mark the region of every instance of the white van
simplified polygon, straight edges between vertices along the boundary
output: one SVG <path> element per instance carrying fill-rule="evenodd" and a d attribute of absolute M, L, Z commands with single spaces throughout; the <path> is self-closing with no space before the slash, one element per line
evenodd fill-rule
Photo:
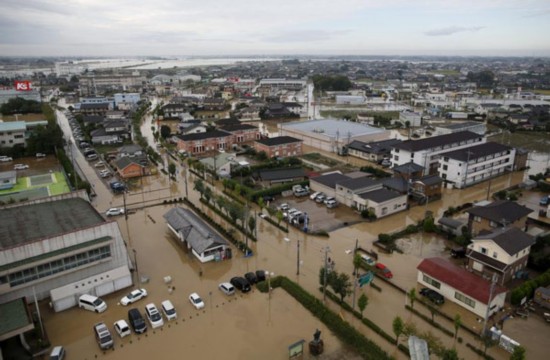
<path fill-rule="evenodd" d="M 163 312 L 168 320 L 178 319 L 177 318 L 177 314 L 175 309 L 173 305 L 170 300 L 164 300 L 166 301 L 162 301 L 161 306 Z"/>
<path fill-rule="evenodd" d="M 80 296 L 79 301 L 78 303 L 80 308 L 83 308 L 90 311 L 94 311 L 98 313 L 104 312 L 107 308 L 107 304 L 101 299 L 92 295 L 87 294 L 83 294 L 85 295 Z"/>
<path fill-rule="evenodd" d="M 63 347 L 61 346 L 55 346 L 51 351 L 49 359 L 52 360 L 63 360 L 65 357 L 65 351 Z"/>

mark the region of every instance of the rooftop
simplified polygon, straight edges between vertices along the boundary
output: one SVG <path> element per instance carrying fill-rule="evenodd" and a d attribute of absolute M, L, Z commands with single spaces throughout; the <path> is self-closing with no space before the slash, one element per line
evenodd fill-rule
<path fill-rule="evenodd" d="M 205 140 L 203 139 L 218 138 L 223 137 L 232 136 L 232 134 L 228 132 L 219 130 L 213 130 L 215 131 L 211 131 L 200 133 L 195 133 L 183 135 L 177 135 L 175 136 L 183 141 Z"/>
<path fill-rule="evenodd" d="M 526 248 L 535 244 L 535 239 L 530 235 L 515 227 L 508 228 L 500 228 L 490 233 L 476 236 L 472 241 L 481 240 L 492 240 L 510 255 L 514 255 Z"/>
<path fill-rule="evenodd" d="M 394 148 L 412 152 L 417 151 L 426 150 L 434 148 L 443 146 L 449 144 L 463 142 L 484 137 L 480 135 L 469 131 L 464 131 L 455 133 L 431 137 L 418 140 L 408 140 L 403 142 L 399 144 L 394 145 Z"/>
<path fill-rule="evenodd" d="M 396 139 L 390 139 L 374 142 L 369 142 L 369 143 L 357 140 L 352 141 L 347 147 L 351 149 L 368 153 L 378 154 L 381 153 L 387 153 L 391 152 L 392 146 L 402 142 L 402 140 Z"/>
<path fill-rule="evenodd" d="M 405 196 L 397 192 L 391 190 L 385 189 L 380 189 L 378 190 L 371 191 L 369 192 L 363 193 L 359 195 L 361 198 L 371 200 L 377 203 L 381 203 L 387 201 L 403 196 Z"/>
<path fill-rule="evenodd" d="M 320 120 L 299 121 L 278 125 L 283 129 L 297 130 L 298 131 L 313 133 L 318 133 L 333 138 L 339 137 L 341 140 L 349 136 L 354 137 L 368 135 L 378 134 L 387 132 L 387 130 L 373 127 L 363 124 L 350 121 L 331 119 L 324 119 Z"/>
<path fill-rule="evenodd" d="M 321 175 L 317 177 L 310 178 L 310 181 L 314 181 L 319 183 L 323 185 L 334 189 L 336 185 L 336 183 L 342 182 L 350 179 L 349 177 L 338 172 L 337 173 L 333 173 Z"/>
<path fill-rule="evenodd" d="M 303 168 L 283 168 L 281 169 L 273 169 L 263 170 L 259 172 L 260 178 L 264 181 L 271 181 L 280 180 L 301 178 L 307 176 Z"/>
<path fill-rule="evenodd" d="M 292 143 L 298 142 L 302 142 L 302 140 L 289 136 L 278 136 L 278 137 L 256 140 L 256 142 L 268 146 L 274 146 Z"/>
<path fill-rule="evenodd" d="M 509 146 L 493 142 L 487 142 L 479 145 L 457 150 L 452 151 L 440 154 L 442 157 L 446 157 L 460 161 L 469 161 L 488 156 L 494 154 L 503 152 L 513 149 Z"/>
<path fill-rule="evenodd" d="M 0 131 L 25 131 L 26 129 L 26 122 L 24 121 L 7 121 L 9 122 L 4 121 L 0 121 Z"/>
<path fill-rule="evenodd" d="M 105 219 L 92 207 L 90 203 L 80 198 L 72 198 L 60 200 L 19 206 L 15 207 L 0 209 L 0 249 L 3 249 L 21 245 L 44 238 L 52 237 L 85 228 L 104 223 Z"/>
<path fill-rule="evenodd" d="M 471 215 L 476 216 L 501 224 L 504 222 L 510 224 L 530 214 L 534 210 L 518 204 L 514 202 L 505 200 L 500 200 L 488 204 L 484 206 L 475 206 L 472 208 L 465 211 Z"/>

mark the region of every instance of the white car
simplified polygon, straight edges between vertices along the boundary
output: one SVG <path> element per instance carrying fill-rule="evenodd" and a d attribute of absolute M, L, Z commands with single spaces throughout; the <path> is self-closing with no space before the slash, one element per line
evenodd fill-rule
<path fill-rule="evenodd" d="M 155 328 L 162 327 L 164 324 L 162 316 L 156 307 L 153 303 L 150 303 L 145 306 L 145 312 L 148 319 L 151 324 L 152 328 Z"/>
<path fill-rule="evenodd" d="M 105 214 L 107 215 L 105 216 L 112 216 L 123 215 L 124 213 L 124 209 L 122 208 L 111 208 L 107 210 Z"/>
<path fill-rule="evenodd" d="M 125 337 L 126 336 L 131 335 L 131 331 L 126 321 L 124 320 L 119 320 L 114 323 L 114 328 L 115 330 L 121 338 Z"/>
<path fill-rule="evenodd" d="M 127 306 L 127 305 L 135 302 L 147 296 L 147 294 L 146 290 L 142 288 L 143 289 L 138 289 L 134 290 L 130 293 L 122 298 L 120 302 L 123 306 Z"/>
<path fill-rule="evenodd" d="M 319 195 L 322 193 L 317 191 L 310 195 L 310 199 L 313 200 Z"/>
<path fill-rule="evenodd" d="M 197 293 L 193 293 L 189 295 L 189 299 L 192 305 L 198 310 L 204 308 L 205 305 L 203 301 Z"/>
<path fill-rule="evenodd" d="M 13 158 L 12 157 L 4 156 L 0 156 L 0 162 L 6 162 L 13 161 Z"/>
<path fill-rule="evenodd" d="M 23 164 L 15 164 L 14 166 L 14 170 L 21 170 L 28 169 L 29 167 L 29 165 Z"/>
<path fill-rule="evenodd" d="M 171 301 L 170 300 L 166 300 L 161 303 L 162 312 L 163 310 L 165 317 L 166 315 L 167 320 L 173 320 L 177 319 L 177 313 Z"/>
<path fill-rule="evenodd" d="M 36 153 L 36 157 L 39 158 L 47 157 L 46 156 L 46 154 L 44 153 Z"/>

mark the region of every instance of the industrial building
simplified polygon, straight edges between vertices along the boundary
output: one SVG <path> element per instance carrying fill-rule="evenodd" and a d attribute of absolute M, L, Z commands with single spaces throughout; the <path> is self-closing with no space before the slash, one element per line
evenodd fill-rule
<path fill-rule="evenodd" d="M 344 148 L 356 140 L 364 142 L 369 142 L 389 139 L 390 135 L 390 131 L 384 129 L 372 127 L 368 125 L 349 121 L 330 119 L 301 121 L 279 124 L 279 135 L 284 136 L 290 136 L 302 140 L 304 145 L 310 146 L 325 151 L 339 153 Z"/>

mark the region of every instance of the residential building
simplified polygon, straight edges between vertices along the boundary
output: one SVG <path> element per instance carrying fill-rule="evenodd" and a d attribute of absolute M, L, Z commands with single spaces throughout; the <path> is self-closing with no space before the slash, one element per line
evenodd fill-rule
<path fill-rule="evenodd" d="M 343 174 L 339 171 L 328 173 L 313 177 L 310 178 L 310 185 L 311 191 L 315 191 L 322 192 L 328 196 L 336 197 L 336 183 L 350 180 L 350 177 Z"/>
<path fill-rule="evenodd" d="M 540 287 L 536 289 L 534 294 L 534 298 L 533 298 L 536 303 L 542 306 L 547 309 L 550 309 L 550 288 L 546 287 Z"/>
<path fill-rule="evenodd" d="M 31 301 L 35 296 L 40 300 L 50 297 L 53 309 L 59 311 L 75 306 L 79 295 L 86 293 L 101 296 L 132 285 L 132 279 L 129 267 L 129 256 L 117 222 L 105 220 L 89 202 L 84 190 L 5 206 L 0 211 L 0 303 L 24 297 Z"/>
<path fill-rule="evenodd" d="M 407 124 L 411 127 L 420 127 L 422 124 L 422 116 L 420 113 L 409 111 L 403 111 L 399 113 L 399 120 L 402 124 L 407 125 Z"/>
<path fill-rule="evenodd" d="M 290 136 L 302 140 L 304 144 L 324 151 L 339 153 L 345 147 L 355 140 L 366 142 L 371 142 L 389 139 L 390 131 L 383 129 L 372 127 L 367 125 L 349 121 L 330 119 L 324 119 L 322 120 L 314 120 L 284 123 L 278 124 L 280 136 Z"/>
<path fill-rule="evenodd" d="M 302 145 L 303 141 L 297 138 L 290 136 L 280 136 L 276 137 L 256 140 L 254 146 L 257 152 L 264 151 L 269 158 L 278 157 L 300 156 L 303 154 Z"/>
<path fill-rule="evenodd" d="M 335 185 L 335 197 L 338 202 L 347 206 L 357 208 L 358 204 L 356 195 L 376 190 L 382 189 L 382 182 L 376 179 L 373 179 L 365 173 L 365 176 L 357 178 L 349 178 L 345 180 L 338 180 Z"/>
<path fill-rule="evenodd" d="M 229 125 L 221 126 L 220 129 L 224 131 L 228 132 L 234 135 L 234 143 L 236 144 L 249 143 L 260 139 L 260 133 L 258 127 L 252 125 L 246 124 L 235 124 L 233 125 Z"/>
<path fill-rule="evenodd" d="M 81 103 L 79 108 L 78 110 L 80 114 L 85 115 L 96 115 L 100 116 L 105 117 L 106 113 L 111 109 L 110 103 Z"/>
<path fill-rule="evenodd" d="M 118 175 L 122 178 L 125 179 L 136 177 L 140 177 L 145 175 L 145 167 L 142 162 L 138 159 L 127 156 L 118 159 L 114 161 L 114 166 Z"/>
<path fill-rule="evenodd" d="M 497 228 L 508 226 L 513 226 L 526 231 L 527 227 L 527 217 L 533 210 L 515 202 L 504 200 L 499 200 L 490 203 L 486 202 L 481 202 L 475 205 L 466 211 L 469 215 L 468 220 L 468 231 L 474 236 L 478 234 L 483 230 L 492 231 Z"/>
<path fill-rule="evenodd" d="M 387 139 L 389 140 L 375 141 L 368 143 L 362 141 L 356 140 L 353 141 L 349 144 L 346 147 L 348 155 L 357 157 L 365 159 L 369 161 L 377 163 L 387 158 L 388 160 L 391 156 L 392 146 L 402 142 L 402 140 L 394 139 Z"/>
<path fill-rule="evenodd" d="M 490 282 L 464 269 L 453 264 L 445 259 L 436 257 L 424 259 L 417 267 L 418 271 L 417 280 L 423 287 L 427 287 L 438 292 L 448 300 L 458 305 L 475 314 L 483 319 L 501 310 L 504 306 L 506 294 L 506 289 L 499 285 L 495 285 L 492 291 Z"/>
<path fill-rule="evenodd" d="M 420 199 L 423 203 L 428 202 L 435 200 L 440 199 L 442 195 L 442 188 L 443 180 L 437 175 L 428 175 L 417 179 L 412 182 L 411 189 L 411 195 L 416 198 Z"/>
<path fill-rule="evenodd" d="M 463 228 L 467 228 L 467 221 L 456 219 L 455 219 L 448 217 L 441 217 L 438 221 L 439 226 L 445 231 L 452 234 L 456 236 L 459 236 L 463 234 Z"/>
<path fill-rule="evenodd" d="M 8 171 L 0 172 L 0 190 L 7 190 L 12 188 L 16 185 L 17 179 L 16 171 L 12 170 Z"/>
<path fill-rule="evenodd" d="M 269 186 L 276 184 L 284 183 L 289 182 L 293 182 L 306 180 L 306 174 L 303 168 L 284 168 L 280 169 L 270 169 L 262 170 L 258 172 L 258 178 L 264 185 Z"/>
<path fill-rule="evenodd" d="M 15 145 L 19 145 L 26 146 L 26 140 L 30 135 L 34 128 L 41 126 L 47 126 L 48 122 L 46 121 L 32 121 L 34 122 L 16 121 L 4 122 L 0 121 L 0 147 L 12 147 Z"/>
<path fill-rule="evenodd" d="M 469 260 L 468 265 L 468 269 L 486 279 L 491 280 L 496 274 L 497 281 L 502 285 L 515 278 L 515 274 L 526 268 L 531 246 L 535 244 L 535 239 L 521 230 L 515 227 L 505 227 L 496 229 L 491 232 L 483 232 L 474 237 L 471 243 L 468 247 L 467 256 Z"/>
<path fill-rule="evenodd" d="M 121 147 L 118 151 L 118 157 L 138 157 L 146 155 L 143 149 L 140 145 L 134 144 L 128 144 L 130 145 L 125 145 Z"/>
<path fill-rule="evenodd" d="M 118 134 L 108 133 L 107 132 L 104 128 L 97 128 L 99 129 L 92 130 L 90 133 L 91 140 L 92 144 L 102 144 L 100 145 L 114 144 L 118 143 L 122 141 L 119 136 Z"/>
<path fill-rule="evenodd" d="M 234 135 L 228 132 L 219 130 L 212 131 L 201 133 L 195 133 L 184 135 L 177 135 L 173 137 L 177 142 L 177 147 L 178 151 L 184 151 L 190 154 L 196 155 L 211 151 L 231 149 L 234 143 Z"/>
<path fill-rule="evenodd" d="M 469 122 L 453 123 L 448 125 L 444 125 L 436 126 L 435 129 L 434 135 L 438 136 L 443 135 L 465 131 L 469 131 L 475 133 L 479 135 L 484 136 L 486 132 L 486 124 L 483 122 L 471 121 Z"/>
<path fill-rule="evenodd" d="M 170 103 L 165 105 L 161 107 L 161 109 L 164 115 L 164 119 L 182 118 L 188 115 L 191 110 L 191 108 L 189 105 L 181 103 Z"/>
<path fill-rule="evenodd" d="M 392 169 L 394 173 L 395 177 L 399 177 L 404 179 L 408 181 L 412 181 L 416 179 L 423 177 L 424 167 L 413 162 L 409 162 L 401 165 L 395 166 Z"/>
<path fill-rule="evenodd" d="M 500 175 L 513 170 L 515 155 L 515 149 L 505 145 L 493 142 L 489 142 L 469 147 L 440 154 L 440 163 L 439 174 L 444 180 L 446 184 L 451 184 L 456 188 L 464 188 Z"/>
<path fill-rule="evenodd" d="M 114 99 L 115 107 L 118 109 L 130 109 L 137 105 L 138 102 L 140 101 L 141 97 L 140 93 L 115 93 L 114 95 Z"/>
<path fill-rule="evenodd" d="M 168 211 L 164 216 L 168 227 L 175 235 L 184 247 L 188 250 L 202 263 L 213 261 L 219 261 L 231 258 L 231 250 L 227 241 L 218 235 L 216 231 L 203 221 L 191 211 L 180 207 L 176 207 Z"/>
<path fill-rule="evenodd" d="M 92 74 L 90 75 L 84 75 L 79 77 L 79 85 L 81 94 L 85 96 L 97 93 L 104 89 L 116 89 L 125 90 L 133 88 L 138 89 L 144 84 L 146 83 L 146 77 L 139 74 L 139 72 L 135 72 L 131 74 L 121 74 L 99 75 Z"/>
<path fill-rule="evenodd" d="M 13 87 L 0 87 L 0 105 L 7 103 L 11 99 L 17 98 L 21 98 L 27 100 L 32 100 L 36 101 L 41 102 L 41 97 L 39 89 L 33 89 L 29 91 L 23 91 L 17 90 Z"/>
<path fill-rule="evenodd" d="M 408 209 L 407 199 L 407 195 L 394 191 L 383 188 L 381 189 L 375 190 L 358 194 L 354 198 L 355 208 L 360 211 L 367 210 L 379 218 L 385 217 L 398 212 L 403 211 Z"/>
<path fill-rule="evenodd" d="M 438 173 L 440 154 L 454 150 L 468 148 L 480 144 L 485 143 L 486 139 L 482 136 L 468 131 L 432 137 L 418 140 L 408 140 L 393 146 L 391 161 L 393 167 L 413 162 L 423 167 L 425 175 Z"/>
<path fill-rule="evenodd" d="M 306 86 L 307 80 L 295 79 L 273 78 L 271 79 L 268 78 L 259 80 L 259 86 L 279 90 L 285 89 L 286 90 L 300 90 Z"/>

